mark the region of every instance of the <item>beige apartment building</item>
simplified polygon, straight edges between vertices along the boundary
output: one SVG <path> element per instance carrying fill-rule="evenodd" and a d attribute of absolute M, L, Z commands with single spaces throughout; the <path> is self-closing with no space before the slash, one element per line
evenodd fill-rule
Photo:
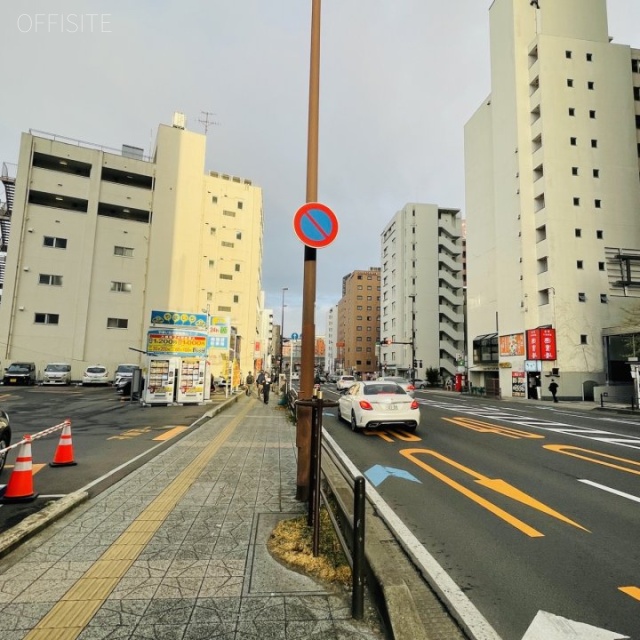
<path fill-rule="evenodd" d="M 640 144 L 640 52 L 615 41 L 615 34 L 609 34 L 605 0 L 560 0 L 532 3 L 515 0 L 495 0 L 490 9 L 491 91 L 465 127 L 468 290 L 468 352 L 472 384 L 506 396 L 550 397 L 548 386 L 552 375 L 559 384 L 559 398 L 592 400 L 597 387 L 608 382 L 630 382 L 629 367 L 620 366 L 630 353 L 617 355 L 610 349 L 609 335 L 620 331 L 640 310 L 640 191 L 639 168 Z"/>
<path fill-rule="evenodd" d="M 0 310 L 0 352 L 3 363 L 19 360 L 34 361 L 40 370 L 48 362 L 71 362 L 73 377 L 78 380 L 87 364 L 105 363 L 112 372 L 118 362 L 144 363 L 137 350 L 144 350 L 152 310 L 168 310 L 229 317 L 237 334 L 243 375 L 253 368 L 256 346 L 264 330 L 261 315 L 261 279 L 263 220 L 261 189 L 245 179 L 215 172 L 204 173 L 206 136 L 185 129 L 179 116 L 173 126 L 159 125 L 153 158 L 144 157 L 141 149 L 124 146 L 121 152 L 53 135 L 34 132 L 22 134 L 8 247 L 4 294 Z M 221 375 L 226 354 L 210 353 L 213 375 Z"/>
<path fill-rule="evenodd" d="M 380 312 L 380 267 L 371 267 L 367 270 L 357 270 L 343 277 L 342 286 L 342 297 L 338 304 L 338 319 L 336 337 L 336 371 L 364 376 L 373 375 L 378 371 L 378 351 Z"/>
<path fill-rule="evenodd" d="M 459 372 L 464 349 L 463 278 L 463 245 L 459 210 L 439 207 L 435 204 L 409 203 L 394 215 L 381 234 L 382 285 L 381 290 L 381 363 L 384 374 L 410 377 L 425 378 L 427 368 L 437 369 L 443 381 L 453 377 Z"/>

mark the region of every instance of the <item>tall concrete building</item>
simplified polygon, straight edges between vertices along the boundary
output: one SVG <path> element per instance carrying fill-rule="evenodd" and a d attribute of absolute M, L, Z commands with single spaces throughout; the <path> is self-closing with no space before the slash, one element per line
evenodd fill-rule
<path fill-rule="evenodd" d="M 394 215 L 381 234 L 382 265 L 381 282 L 381 366 L 384 374 L 424 378 L 426 369 L 437 368 L 444 379 L 455 376 L 464 348 L 462 239 L 459 210 L 441 208 L 434 204 L 410 203 Z M 412 358 L 417 362 L 413 373 Z"/>
<path fill-rule="evenodd" d="M 144 349 L 152 310 L 180 311 L 229 317 L 239 339 L 242 375 L 253 368 L 254 345 L 262 333 L 260 306 L 263 222 L 261 189 L 245 179 L 214 172 L 204 174 L 206 136 L 185 130 L 178 118 L 173 126 L 159 126 L 154 158 L 144 158 L 141 150 L 124 146 L 121 152 L 47 134 L 27 133 L 22 135 L 13 206 L 4 295 L 0 310 L 0 352 L 2 360 L 34 360 L 40 369 L 46 362 L 69 361 L 76 380 L 88 364 L 101 363 L 113 368 L 118 362 L 138 362 L 136 350 Z M 224 354 L 211 354 L 213 375 L 224 373 Z"/>
<path fill-rule="evenodd" d="M 371 267 L 367 270 L 357 270 L 343 277 L 342 288 L 342 297 L 338 304 L 337 349 L 340 370 L 347 374 L 356 374 L 364 377 L 375 374 L 378 370 L 377 351 L 377 343 L 379 339 L 380 305 L 380 267 Z"/>
<path fill-rule="evenodd" d="M 337 349 L 337 336 L 338 314 L 338 308 L 336 304 L 327 311 L 325 319 L 326 333 L 326 345 L 324 369 L 327 374 L 334 374 L 336 369 Z"/>
<path fill-rule="evenodd" d="M 468 287 L 468 328 L 471 383 L 504 396 L 550 397 L 547 390 L 552 374 L 560 384 L 559 397 L 592 399 L 594 386 L 629 375 L 607 357 L 608 340 L 640 306 L 640 192 L 639 169 L 640 141 L 640 52 L 612 41 L 609 33 L 605 0 L 562 0 L 534 3 L 518 0 L 495 0 L 490 9 L 491 92 L 465 126 Z"/>

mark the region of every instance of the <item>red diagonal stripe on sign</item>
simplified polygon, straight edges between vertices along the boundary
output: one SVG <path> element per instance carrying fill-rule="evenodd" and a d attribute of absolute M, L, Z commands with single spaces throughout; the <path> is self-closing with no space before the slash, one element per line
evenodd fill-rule
<path fill-rule="evenodd" d="M 309 213 L 310 212 L 306 212 L 303 216 L 309 219 L 309 220 L 317 230 L 321 233 L 324 238 L 327 238 L 329 234 L 327 234 L 324 230 L 317 222 Z"/>

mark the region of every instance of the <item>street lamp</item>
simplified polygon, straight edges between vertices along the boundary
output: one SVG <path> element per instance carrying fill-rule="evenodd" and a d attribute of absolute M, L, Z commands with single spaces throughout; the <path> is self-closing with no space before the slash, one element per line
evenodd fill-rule
<path fill-rule="evenodd" d="M 284 330 L 284 321 L 285 299 L 285 292 L 288 291 L 288 287 L 283 287 L 282 290 L 281 320 L 280 333 L 279 356 L 279 368 L 278 373 L 282 373 L 283 369 L 283 352 Z"/>

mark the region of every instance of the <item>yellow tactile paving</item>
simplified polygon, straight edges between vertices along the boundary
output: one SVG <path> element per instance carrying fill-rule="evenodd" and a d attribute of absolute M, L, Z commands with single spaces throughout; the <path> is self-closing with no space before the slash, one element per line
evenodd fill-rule
<path fill-rule="evenodd" d="M 240 412 L 193 461 L 136 519 L 111 546 L 73 586 L 29 634 L 25 636 L 25 640 L 75 640 L 110 594 L 172 510 L 198 477 L 210 460 L 251 410 L 252 404 L 247 404 Z"/>
<path fill-rule="evenodd" d="M 153 438 L 154 441 L 165 441 L 170 439 L 178 435 L 189 428 L 185 426 L 178 426 L 166 431 L 159 435 Z"/>

